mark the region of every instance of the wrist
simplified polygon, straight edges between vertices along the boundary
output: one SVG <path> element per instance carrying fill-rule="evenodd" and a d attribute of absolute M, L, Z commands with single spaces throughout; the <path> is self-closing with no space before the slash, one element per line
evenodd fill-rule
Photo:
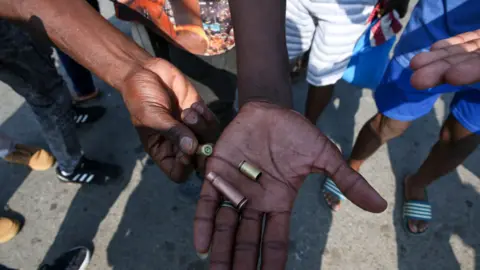
<path fill-rule="evenodd" d="M 243 85 L 239 83 L 238 103 L 241 108 L 245 103 L 253 102 L 261 102 L 273 104 L 289 109 L 292 109 L 293 107 L 292 95 L 291 88 L 288 82 L 284 82 L 276 85 L 271 84 L 270 86 Z"/>
<path fill-rule="evenodd" d="M 117 78 L 112 80 L 111 85 L 120 92 L 122 97 L 127 90 L 128 92 L 128 86 L 127 81 L 133 76 L 139 72 L 143 70 L 147 69 L 148 64 L 151 60 L 156 58 L 151 57 L 148 55 L 143 55 L 145 56 L 140 56 L 134 60 L 133 58 L 123 64 L 124 70 L 121 74 L 116 74 L 112 75 Z"/>

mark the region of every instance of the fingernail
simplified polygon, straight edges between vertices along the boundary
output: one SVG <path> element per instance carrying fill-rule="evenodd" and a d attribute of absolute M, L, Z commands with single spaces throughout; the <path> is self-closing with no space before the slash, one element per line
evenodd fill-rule
<path fill-rule="evenodd" d="M 184 137 L 180 140 L 180 144 L 181 148 L 189 152 L 193 150 L 193 140 L 189 137 Z"/>
<path fill-rule="evenodd" d="M 201 114 L 203 114 L 205 110 L 204 109 L 204 108 L 201 103 L 196 103 L 195 106 L 195 108 L 197 111 L 198 112 Z"/>
<path fill-rule="evenodd" d="M 187 119 L 186 119 L 189 124 L 195 124 L 199 121 L 198 120 L 197 114 L 192 112 L 193 113 L 190 113 L 187 117 Z"/>
<path fill-rule="evenodd" d="M 209 254 L 210 253 L 198 253 L 197 251 L 197 256 L 202 260 L 204 260 L 208 258 Z"/>

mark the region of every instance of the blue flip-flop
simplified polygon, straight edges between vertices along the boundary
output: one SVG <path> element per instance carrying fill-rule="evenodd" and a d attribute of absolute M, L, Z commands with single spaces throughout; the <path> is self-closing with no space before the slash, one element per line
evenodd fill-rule
<path fill-rule="evenodd" d="M 411 231 L 408 225 L 408 221 L 413 220 L 421 221 L 425 221 L 429 222 L 432 218 L 432 211 L 430 203 L 429 204 L 427 195 L 425 190 L 426 200 L 411 200 L 404 203 L 403 207 L 403 211 L 404 227 L 407 232 L 411 234 L 416 236 L 424 234 L 428 231 L 428 226 L 425 231 L 415 233 Z"/>
<path fill-rule="evenodd" d="M 328 192 L 332 194 L 337 197 L 340 202 L 342 202 L 347 199 L 346 198 L 343 194 L 338 188 L 335 183 L 331 179 L 327 177 L 324 183 L 323 188 L 323 192 Z M 328 202 L 327 201 L 327 205 L 334 211 L 335 211 Z"/>

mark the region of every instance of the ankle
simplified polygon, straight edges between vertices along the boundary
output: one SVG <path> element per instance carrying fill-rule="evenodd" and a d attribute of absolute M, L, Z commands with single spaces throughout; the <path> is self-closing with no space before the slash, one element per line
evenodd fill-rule
<path fill-rule="evenodd" d="M 412 176 L 405 178 L 405 194 L 408 199 L 412 199 L 421 200 L 425 199 L 425 189 L 426 189 L 428 185 L 423 184 L 422 181 L 418 181 L 417 179 Z"/>

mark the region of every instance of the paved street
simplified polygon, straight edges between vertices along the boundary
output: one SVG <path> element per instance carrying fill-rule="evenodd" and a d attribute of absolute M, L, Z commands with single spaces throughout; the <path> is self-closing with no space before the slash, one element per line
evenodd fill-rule
<path fill-rule="evenodd" d="M 78 132 L 86 154 L 97 159 L 121 164 L 124 170 L 122 179 L 107 186 L 83 186 L 59 183 L 53 169 L 43 172 L 32 172 L 23 167 L 0 161 L 0 205 L 7 205 L 25 218 L 25 225 L 21 233 L 9 243 L 0 245 L 0 263 L 15 269 L 34 269 L 44 261 L 49 262 L 62 252 L 77 245 L 92 245 L 95 249 L 90 269 L 99 270 L 109 269 L 130 270 L 136 269 L 185 270 L 207 269 L 207 264 L 197 258 L 192 241 L 193 237 L 192 228 L 195 205 L 180 201 L 176 195 L 176 185 L 170 182 L 146 155 L 130 123 L 129 116 L 118 93 L 98 79 L 96 83 L 103 93 L 102 97 L 91 105 L 100 104 L 109 108 L 106 116 L 97 123 Z M 385 146 L 364 165 L 361 172 L 388 201 L 389 207 L 382 215 L 366 213 L 349 202 L 345 203 L 340 212 L 332 214 L 324 202 L 320 189 L 324 176 L 311 175 L 302 188 L 295 205 L 291 226 L 288 270 L 331 269 L 399 269 L 404 270 L 427 269 L 480 269 L 480 151 L 476 151 L 464 164 L 429 188 L 429 197 L 432 203 L 434 219 L 427 234 L 420 237 L 413 237 L 404 232 L 401 216 L 402 196 L 402 182 L 405 176 L 416 170 L 437 138 L 442 122 L 447 115 L 450 95 L 438 100 L 434 111 L 414 123 L 404 135 Z M 362 90 L 340 83 L 337 88 L 334 99 L 317 125 L 341 147 L 344 153 L 350 153 L 354 139 L 361 127 L 377 110 L 370 90 Z M 0 83 L 0 129 L 23 143 L 47 147 L 31 112 L 22 99 Z M 306 83 L 298 83 L 294 88 L 296 108 L 302 112 L 306 91 Z M 102 7 L 103 14 L 123 30 L 128 32 L 128 25 L 113 18 L 112 8 L 106 0 Z"/>

